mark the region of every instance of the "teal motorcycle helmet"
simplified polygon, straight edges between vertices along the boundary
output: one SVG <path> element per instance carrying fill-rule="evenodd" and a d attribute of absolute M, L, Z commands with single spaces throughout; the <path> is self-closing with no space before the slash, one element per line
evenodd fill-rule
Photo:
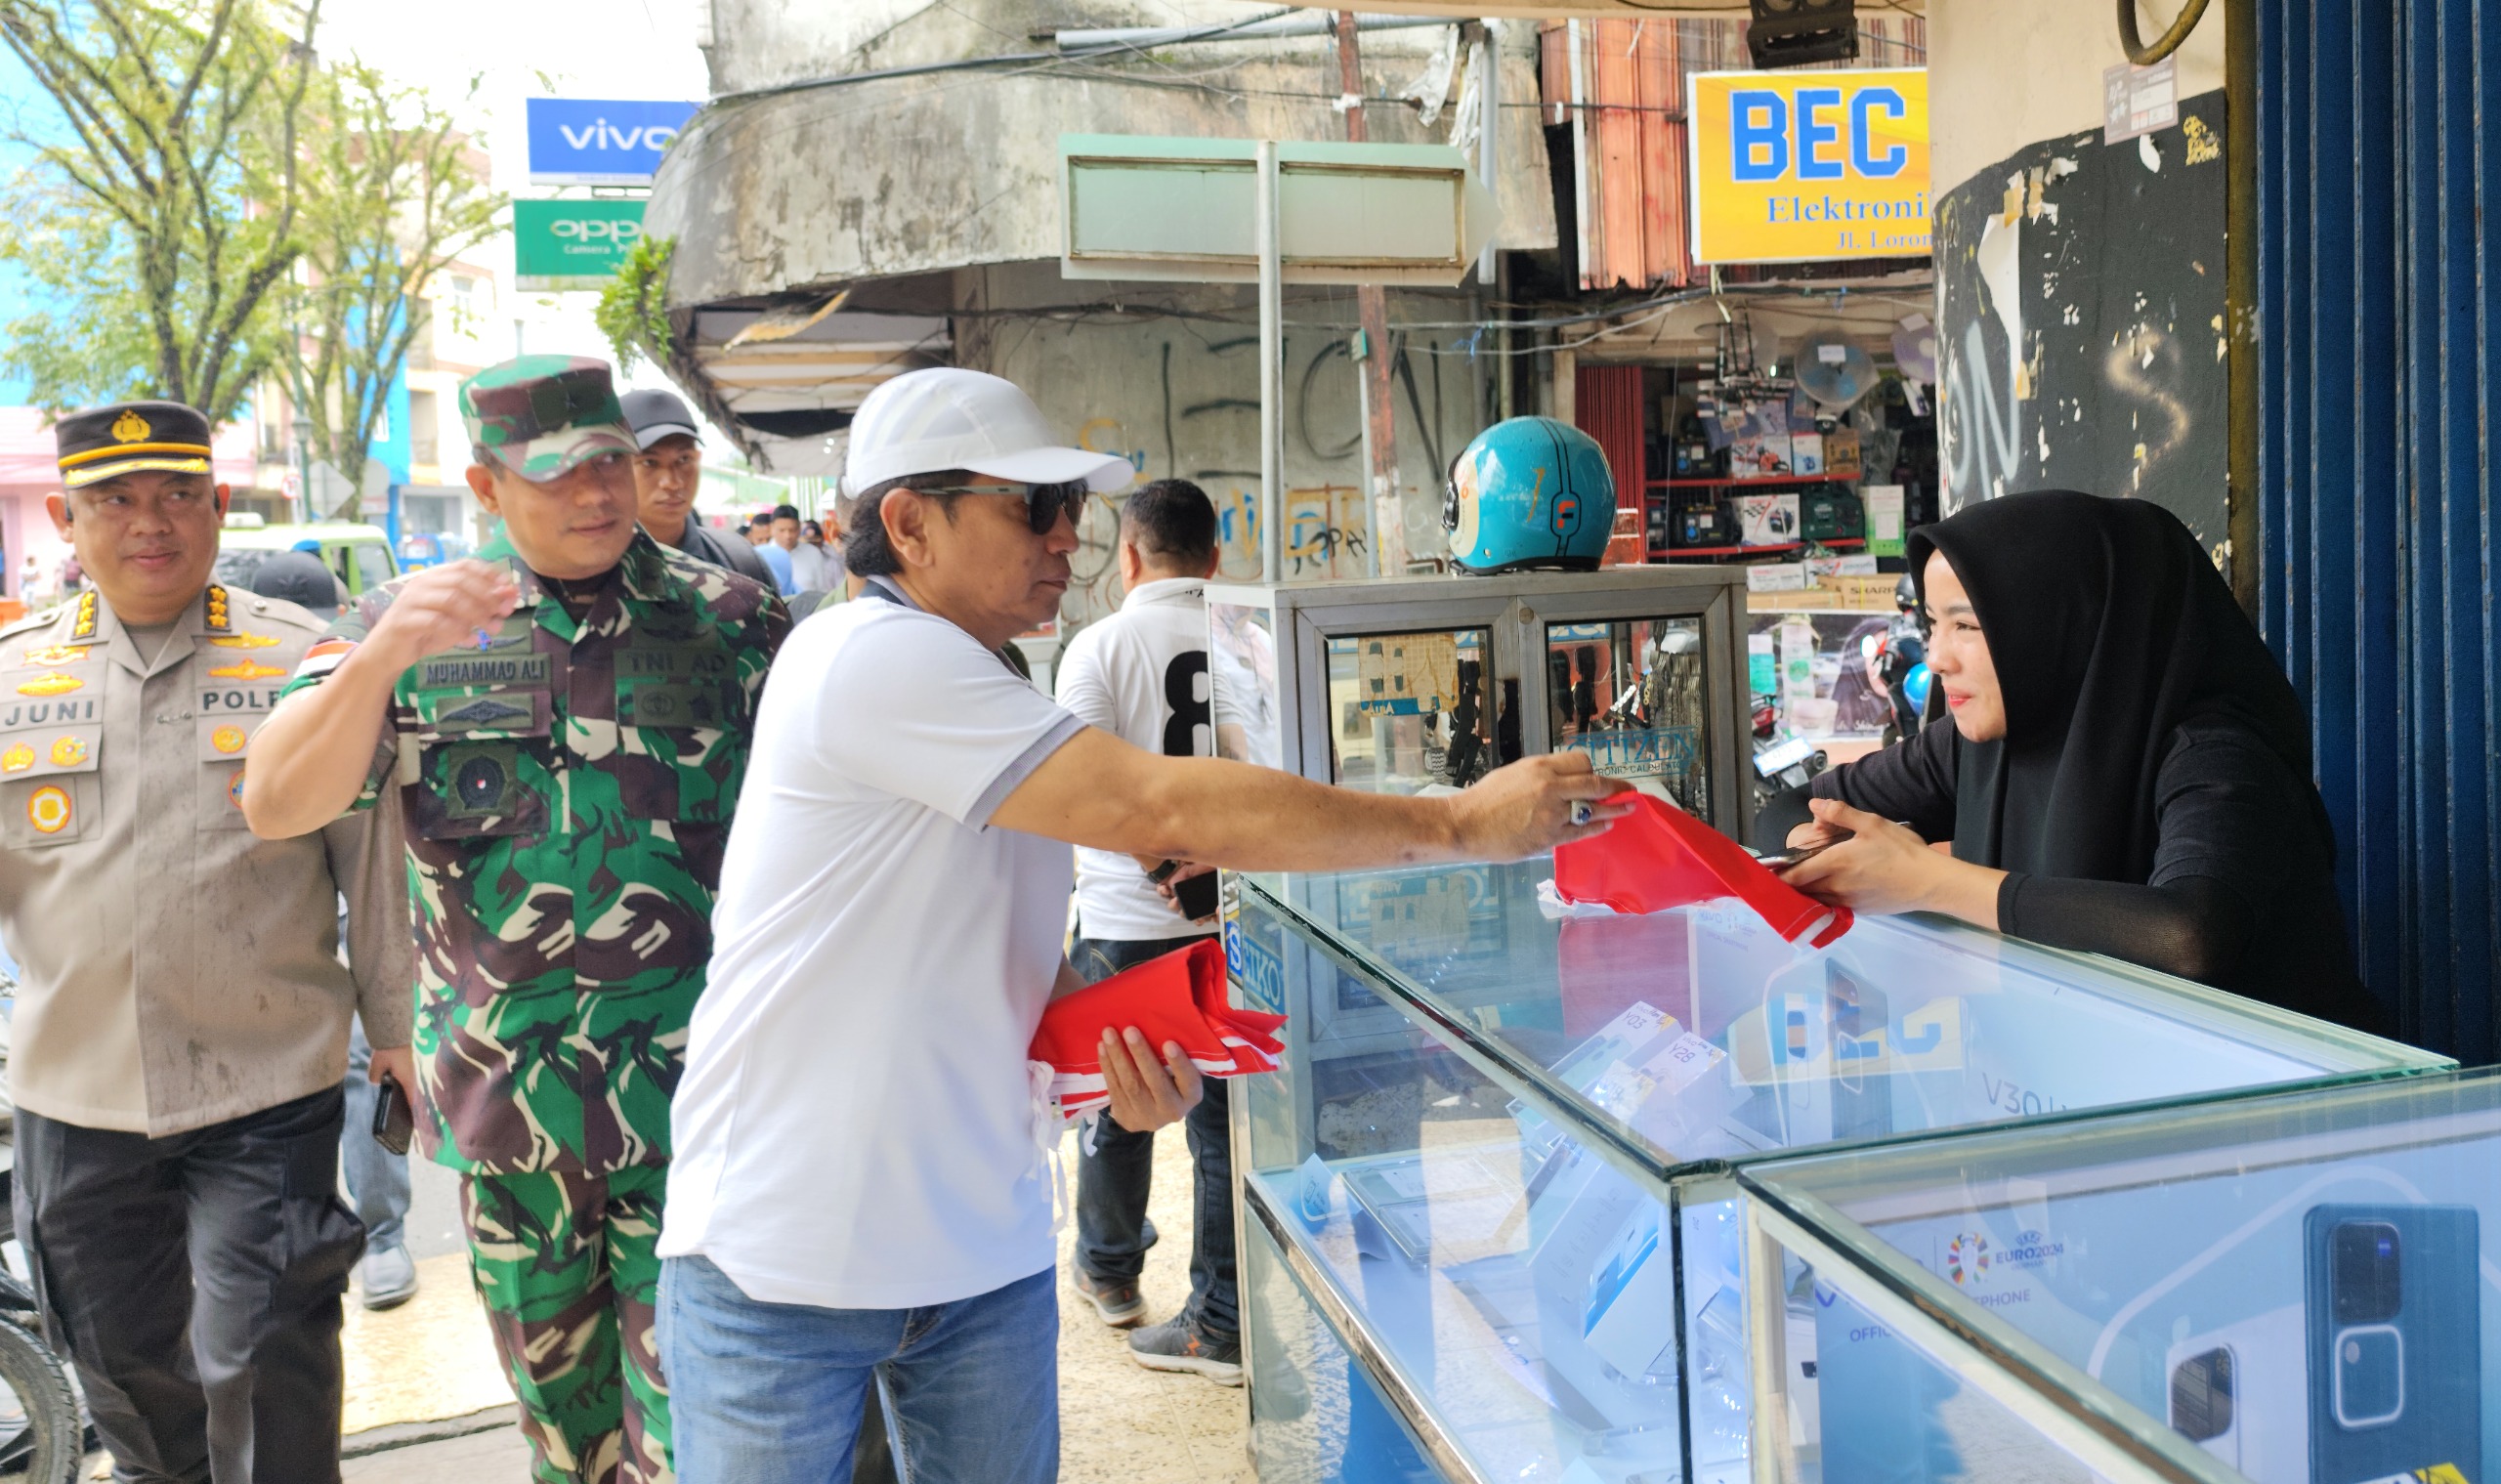
<path fill-rule="evenodd" d="M 1479 434 L 1455 459 L 1446 482 L 1443 520 L 1453 565 L 1462 572 L 1480 575 L 1526 570 L 1592 571 L 1598 567 L 1613 529 L 1616 500 L 1615 483 L 1601 447 L 1588 433 L 1549 417 L 1525 416 L 1505 420 Z"/>

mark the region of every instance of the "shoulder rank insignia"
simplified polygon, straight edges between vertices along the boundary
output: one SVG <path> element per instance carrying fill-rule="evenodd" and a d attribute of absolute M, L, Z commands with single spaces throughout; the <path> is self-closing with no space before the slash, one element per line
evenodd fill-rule
<path fill-rule="evenodd" d="M 281 642 L 279 637 L 247 632 L 210 638 L 208 642 L 213 646 L 230 649 L 252 650 L 274 647 Z"/>
<path fill-rule="evenodd" d="M 19 742 L 0 752 L 0 774 L 12 774 L 24 772 L 36 763 L 36 754 L 31 746 L 23 742 Z"/>
<path fill-rule="evenodd" d="M 85 682 L 77 678 L 55 671 L 48 671 L 15 687 L 21 696 L 47 697 L 64 694 L 83 688 Z"/>
<path fill-rule="evenodd" d="M 26 803 L 27 818 L 33 828 L 43 834 L 58 834 L 71 822 L 72 806 L 69 794 L 58 785 L 47 785 L 33 791 Z"/>
<path fill-rule="evenodd" d="M 230 628 L 229 594 L 222 584 L 211 582 L 205 590 L 206 607 L 205 612 L 206 627 L 222 633 Z"/>
<path fill-rule="evenodd" d="M 73 641 L 88 640 L 96 637 L 100 615 L 99 595 L 95 589 L 89 588 L 79 595 L 75 612 L 75 618 L 70 637 Z"/>
<path fill-rule="evenodd" d="M 54 765 L 62 767 L 73 767 L 85 761 L 89 753 L 89 745 L 85 740 L 74 735 L 65 735 L 57 739 L 51 746 L 49 755 Z"/>
<path fill-rule="evenodd" d="M 277 677 L 291 673 L 286 668 L 262 664 L 245 657 L 231 664 L 209 668 L 207 674 L 212 678 L 245 681 Z"/>
<path fill-rule="evenodd" d="M 22 653 L 21 663 L 30 666 L 54 666 L 75 663 L 86 660 L 92 648 L 84 645 L 53 645 L 29 649 Z"/>

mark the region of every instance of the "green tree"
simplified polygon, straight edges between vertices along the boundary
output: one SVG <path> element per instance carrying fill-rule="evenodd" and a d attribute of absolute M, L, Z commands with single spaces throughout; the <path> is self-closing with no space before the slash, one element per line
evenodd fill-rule
<path fill-rule="evenodd" d="M 390 390 L 426 321 L 428 292 L 440 272 L 491 231 L 506 198 L 487 188 L 486 157 L 455 128 L 451 116 L 415 90 L 394 85 L 369 66 L 352 61 L 322 70 L 305 109 L 307 139 L 298 224 L 305 258 L 286 293 L 285 314 L 301 351 L 279 361 L 298 414 L 311 424 L 310 453 L 356 480 L 383 413 Z"/>
<path fill-rule="evenodd" d="M 0 361 L 31 380 L 36 403 L 53 409 L 120 396 L 152 395 L 187 402 L 224 422 L 288 348 L 275 326 L 270 304 L 299 255 L 300 122 L 316 69 L 311 43 L 320 0 L 293 9 L 260 0 L 0 0 L 0 39 L 58 106 L 58 118 L 14 132 L 33 159 L 13 192 L 13 232 L 0 239 L 0 259 L 21 266 L 53 305 L 9 323 Z"/>
<path fill-rule="evenodd" d="M 629 248 L 615 270 L 612 281 L 602 288 L 594 313 L 594 322 L 609 342 L 619 372 L 630 371 L 640 359 L 662 364 L 673 352 L 673 338 L 663 302 L 675 239 L 644 235 Z"/>

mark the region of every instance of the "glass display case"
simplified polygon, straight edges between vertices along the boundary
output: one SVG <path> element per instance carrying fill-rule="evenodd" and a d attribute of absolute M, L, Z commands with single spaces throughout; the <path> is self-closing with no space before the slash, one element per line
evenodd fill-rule
<path fill-rule="evenodd" d="M 1465 786 L 1494 767 L 1536 751 L 1582 749 L 1597 769 L 1667 798 L 1732 834 L 1743 828 L 1749 753 L 1742 570 L 1634 566 L 1598 571 L 1265 585 L 1208 583 L 1210 692 L 1219 752 L 1350 787 L 1409 793 Z"/>
<path fill-rule="evenodd" d="M 1564 907 L 1551 896 L 1549 862 L 1325 875 L 1225 877 L 1227 957 L 1243 1003 L 1291 1015 L 1283 1071 L 1239 1082 L 1233 1096 L 1254 1453 L 1266 1480 L 1417 1478 L 1648 1484 L 1749 1476 L 1759 1353 L 1751 1315 L 1789 1309 L 1749 1299 L 1747 1167 L 1807 1151 L 1873 1147 L 2014 1121 L 2069 1127 L 2086 1112 L 2445 1068 L 2442 1060 L 2098 957 L 2057 953 L 1935 920 L 1865 918 L 1824 952 L 1791 947 L 1732 901 L 1629 917 Z"/>
<path fill-rule="evenodd" d="M 1784 1463 L 1792 1477 L 1947 1477 L 1970 1471 L 1998 1436 L 2067 1437 L 2136 1458 L 2141 1475 L 2256 1480 L 2256 1484 L 2484 1484 L 2501 1464 L 2501 1071 L 2487 1071 L 2260 1097 L 2100 1120 L 2057 1130 L 2018 1129 L 1844 1159 L 1811 1157 L 1746 1169 L 1759 1268 L 1783 1270 L 1786 1354 L 1762 1384 L 1790 1417 Z M 1998 1356 L 1991 1408 L 2020 1426 L 1973 1429 L 1970 1388 L 1938 1357 L 1959 1347 Z M 1890 1300 L 1922 1309 L 1930 1321 L 1914 1338 L 1878 1312 Z M 1849 1294 L 1825 1282 L 1828 1273 L 1849 1274 Z M 1914 1474 L 1875 1461 L 1922 1460 Z"/>

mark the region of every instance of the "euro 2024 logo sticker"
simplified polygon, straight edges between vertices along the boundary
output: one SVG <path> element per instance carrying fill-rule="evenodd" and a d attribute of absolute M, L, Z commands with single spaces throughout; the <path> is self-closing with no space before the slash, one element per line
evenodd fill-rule
<path fill-rule="evenodd" d="M 1992 1242 L 1986 1234 L 1976 1231 L 1957 1232 L 1942 1245 L 1937 1267 L 1957 1288 L 1971 1293 L 1975 1301 L 1990 1307 L 2028 1303 L 2033 1295 L 2029 1286 L 2014 1287 L 2019 1273 L 2038 1273 L 2069 1252 L 2068 1242 L 2029 1227 L 2016 1233 L 2012 1242 Z"/>
<path fill-rule="evenodd" d="M 1984 1235 L 1976 1232 L 1957 1233 L 1946 1245 L 1944 1256 L 1945 1275 L 1959 1288 L 1975 1288 L 1987 1274 L 1990 1264 L 1990 1247 Z"/>

